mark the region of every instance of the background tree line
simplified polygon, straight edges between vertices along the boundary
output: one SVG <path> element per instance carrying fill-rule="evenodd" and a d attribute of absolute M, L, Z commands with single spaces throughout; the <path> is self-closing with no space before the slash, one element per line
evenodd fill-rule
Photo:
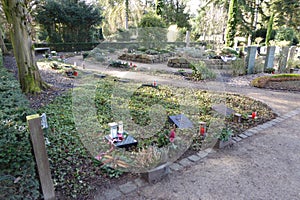
<path fill-rule="evenodd" d="M 45 87 L 40 78 L 36 65 L 33 60 L 31 40 L 38 42 L 64 43 L 71 42 L 89 42 L 98 41 L 111 36 L 121 32 L 125 33 L 129 28 L 150 27 L 143 22 L 154 19 L 159 22 L 161 28 L 167 28 L 173 24 L 177 25 L 178 31 L 184 34 L 188 30 L 192 31 L 192 40 L 212 41 L 212 45 L 218 44 L 233 47 L 237 43 L 235 38 L 246 38 L 245 44 L 257 43 L 256 44 L 285 41 L 291 44 L 299 43 L 300 21 L 300 1 L 294 0 L 200 0 L 197 14 L 190 13 L 188 7 L 189 0 L 158 0 L 154 1 L 144 0 L 110 0 L 96 1 L 92 4 L 78 0 L 41 0 L 37 1 L 29 0 L 13 1 L 1 0 L 0 29 L 0 45 L 3 52 L 7 52 L 4 42 L 12 42 L 19 69 L 19 78 L 23 92 L 37 92 Z"/>

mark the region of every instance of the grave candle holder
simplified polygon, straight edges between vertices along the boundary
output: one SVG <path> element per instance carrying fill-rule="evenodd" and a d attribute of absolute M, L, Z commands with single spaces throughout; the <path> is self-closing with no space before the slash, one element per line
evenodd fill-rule
<path fill-rule="evenodd" d="M 110 137 L 113 139 L 118 137 L 117 133 L 118 131 L 118 124 L 116 122 L 113 122 L 108 124 L 110 127 Z"/>
<path fill-rule="evenodd" d="M 255 119 L 257 115 L 257 112 L 252 112 L 252 116 L 251 114 L 252 119 Z"/>
<path fill-rule="evenodd" d="M 238 113 L 236 113 L 235 112 L 234 117 L 233 119 L 235 123 L 241 123 L 241 117 L 242 115 Z"/>
<path fill-rule="evenodd" d="M 199 134 L 202 136 L 206 136 L 206 122 L 199 122 Z"/>
<path fill-rule="evenodd" d="M 119 134 L 123 134 L 124 132 L 123 127 L 123 123 L 124 122 L 120 121 L 118 123 L 118 132 Z"/>
<path fill-rule="evenodd" d="M 157 83 L 155 79 L 153 82 L 153 86 L 156 87 L 157 85 Z"/>

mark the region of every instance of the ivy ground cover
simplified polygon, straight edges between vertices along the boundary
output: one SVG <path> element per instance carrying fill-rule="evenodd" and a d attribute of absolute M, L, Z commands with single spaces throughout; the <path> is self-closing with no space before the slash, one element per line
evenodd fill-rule
<path fill-rule="evenodd" d="M 97 183 L 105 185 L 110 178 L 119 177 L 124 171 L 141 172 L 154 167 L 166 161 L 174 161 L 187 150 L 193 149 L 197 150 L 205 148 L 211 144 L 214 138 L 214 134 L 222 127 L 228 127 L 236 134 L 248 128 L 269 120 L 275 116 L 269 108 L 262 103 L 246 97 L 233 94 L 217 93 L 193 89 L 177 88 L 161 85 L 153 87 L 134 82 L 121 81 L 113 77 L 109 77 L 102 79 L 93 79 L 87 76 L 87 79 L 80 79 L 73 91 L 69 92 L 58 98 L 52 103 L 38 110 L 38 114 L 47 113 L 49 129 L 45 130 L 46 145 L 50 163 L 51 171 L 57 195 L 62 198 L 86 198 Z M 0 192 L 3 198 L 12 196 L 33 199 L 41 198 L 32 149 L 30 145 L 29 134 L 26 130 L 25 116 L 34 112 L 30 110 L 24 97 L 19 96 L 18 83 L 11 78 L 3 74 L 1 90 L 2 99 L 7 99 L 7 101 L 1 101 L 1 161 L 1 186 L 6 189 Z M 123 121 L 125 130 L 139 141 L 137 147 L 128 150 L 113 148 L 103 137 L 109 133 L 108 123 L 113 121 Z M 168 119 L 168 115 L 185 114 L 194 124 L 193 128 L 183 130 L 177 129 L 174 142 L 170 142 L 169 137 L 171 125 Z M 241 123 L 234 123 L 231 116 L 225 116 L 212 109 L 213 105 L 222 103 L 246 117 L 254 111 L 258 113 L 258 118 L 254 120 L 245 120 Z M 207 130 L 209 134 L 206 140 L 199 139 L 198 121 L 203 121 L 207 123 Z"/>

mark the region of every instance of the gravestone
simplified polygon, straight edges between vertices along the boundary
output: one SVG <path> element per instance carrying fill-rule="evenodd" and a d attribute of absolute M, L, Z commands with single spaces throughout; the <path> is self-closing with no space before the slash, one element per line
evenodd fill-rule
<path fill-rule="evenodd" d="M 267 49 L 267 54 L 265 60 L 264 68 L 266 69 L 269 68 L 273 68 L 275 55 L 275 51 L 276 47 L 274 46 L 268 46 Z"/>
<path fill-rule="evenodd" d="M 169 168 L 170 163 L 168 162 L 146 172 L 141 174 L 141 177 L 147 181 L 147 182 L 151 183 L 155 183 L 161 180 L 167 176 L 170 172 L 170 166 Z"/>
<path fill-rule="evenodd" d="M 214 110 L 218 113 L 225 116 L 229 116 L 235 113 L 236 112 L 232 109 L 227 107 L 224 103 L 219 103 L 221 104 L 216 104 L 212 106 L 213 111 Z"/>
<path fill-rule="evenodd" d="M 260 49 L 260 53 L 265 55 L 266 53 L 267 55 L 267 46 L 262 46 Z M 275 49 L 274 50 L 275 52 Z"/>
<path fill-rule="evenodd" d="M 173 116 L 169 116 L 169 121 L 174 124 L 176 125 L 176 127 L 181 129 L 188 128 L 193 128 L 193 124 L 192 123 L 185 115 L 181 114 Z"/>
<path fill-rule="evenodd" d="M 287 63 L 289 51 L 290 48 L 288 47 L 283 47 L 281 52 L 280 55 L 279 64 L 278 71 L 280 72 L 284 72 L 287 66 Z"/>
<path fill-rule="evenodd" d="M 190 31 L 187 31 L 186 34 L 186 47 L 189 47 L 190 45 Z"/>
<path fill-rule="evenodd" d="M 289 50 L 288 59 L 288 60 L 293 59 L 295 58 L 297 47 L 295 46 L 291 46 Z"/>
<path fill-rule="evenodd" d="M 248 46 L 247 51 L 248 49 L 247 53 L 246 62 L 247 70 L 247 74 L 253 74 L 255 65 L 255 60 L 257 48 L 256 46 Z"/>

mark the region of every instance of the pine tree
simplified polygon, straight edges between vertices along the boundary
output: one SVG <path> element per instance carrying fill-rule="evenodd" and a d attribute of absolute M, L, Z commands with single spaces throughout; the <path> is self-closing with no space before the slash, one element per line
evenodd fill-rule
<path fill-rule="evenodd" d="M 228 14 L 228 18 L 226 32 L 226 46 L 231 47 L 235 46 L 234 45 L 234 38 L 236 33 L 237 17 L 236 18 L 238 9 L 237 0 L 230 0 L 230 2 Z"/>
<path fill-rule="evenodd" d="M 274 17 L 274 13 L 271 14 L 273 15 L 271 15 L 269 20 L 268 25 L 266 36 L 265 43 L 267 47 L 269 44 L 269 42 L 270 40 L 273 27 Z"/>

